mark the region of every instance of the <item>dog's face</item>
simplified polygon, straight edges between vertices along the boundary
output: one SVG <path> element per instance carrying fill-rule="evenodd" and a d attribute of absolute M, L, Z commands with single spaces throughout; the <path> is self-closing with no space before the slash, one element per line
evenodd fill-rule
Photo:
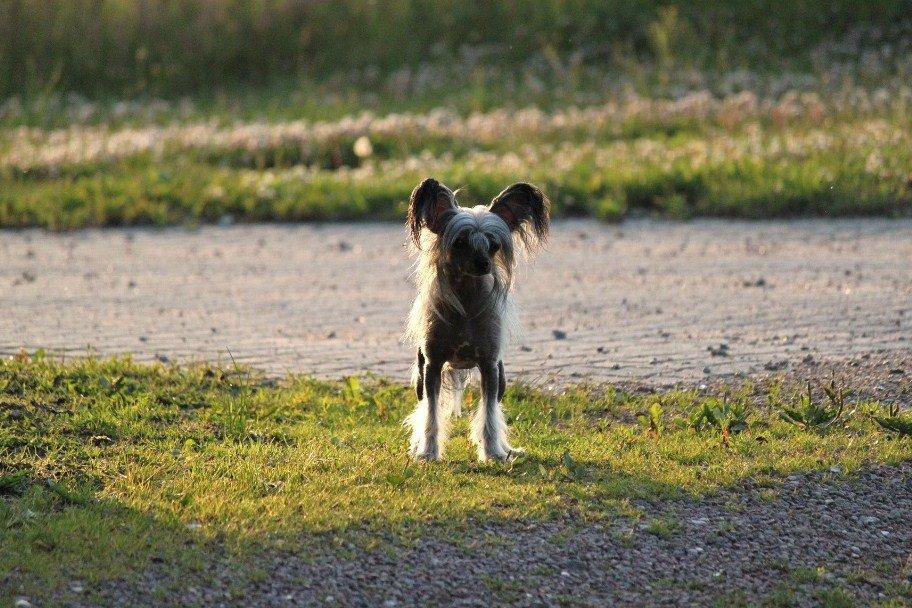
<path fill-rule="evenodd" d="M 425 247 L 436 248 L 436 259 L 453 274 L 479 277 L 491 274 L 499 266 L 508 270 L 514 264 L 514 234 L 529 249 L 546 237 L 549 225 L 549 202 L 539 189 L 527 183 L 516 183 L 501 192 L 488 207 L 462 208 L 457 203 L 455 193 L 431 177 L 422 181 L 413 191 L 410 200 L 407 225 L 418 249 Z M 422 229 L 430 231 L 434 236 L 422 244 Z"/>

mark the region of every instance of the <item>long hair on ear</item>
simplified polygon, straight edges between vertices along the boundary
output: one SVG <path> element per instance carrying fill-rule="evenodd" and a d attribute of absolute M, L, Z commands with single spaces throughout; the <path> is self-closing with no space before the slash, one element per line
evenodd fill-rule
<path fill-rule="evenodd" d="M 550 202 L 540 189 L 530 183 L 518 182 L 506 188 L 492 200 L 488 210 L 500 216 L 523 245 L 526 251 L 532 252 L 545 242 L 548 235 L 550 223 Z"/>
<path fill-rule="evenodd" d="M 422 228 L 427 228 L 433 232 L 438 234 L 442 232 L 447 220 L 456 210 L 455 198 L 453 193 L 445 186 L 433 178 L 426 178 L 415 187 L 410 196 L 407 214 L 406 226 L 416 248 L 421 249 L 421 236 Z"/>

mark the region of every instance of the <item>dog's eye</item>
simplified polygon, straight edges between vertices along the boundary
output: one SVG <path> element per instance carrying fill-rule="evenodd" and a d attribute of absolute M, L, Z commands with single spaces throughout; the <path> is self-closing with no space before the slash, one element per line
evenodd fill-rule
<path fill-rule="evenodd" d="M 500 244 L 496 241 L 492 241 L 490 244 L 489 250 L 491 254 L 494 254 L 498 252 L 500 248 Z"/>

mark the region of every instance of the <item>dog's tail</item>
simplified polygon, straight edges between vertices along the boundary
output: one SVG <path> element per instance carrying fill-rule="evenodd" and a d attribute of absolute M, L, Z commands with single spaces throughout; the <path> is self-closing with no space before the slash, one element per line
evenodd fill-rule
<path fill-rule="evenodd" d="M 450 413 L 456 417 L 461 416 L 462 410 L 464 389 L 471 370 L 460 369 L 445 365 L 442 374 L 442 381 L 440 403 L 442 413 Z"/>

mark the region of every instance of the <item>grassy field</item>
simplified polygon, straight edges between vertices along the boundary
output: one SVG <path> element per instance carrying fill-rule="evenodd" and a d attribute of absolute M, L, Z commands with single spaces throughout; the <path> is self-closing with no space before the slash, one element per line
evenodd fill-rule
<path fill-rule="evenodd" d="M 473 520 L 523 519 L 640 517 L 635 501 L 699 495 L 749 478 L 774 485 L 781 474 L 838 467 L 846 474 L 869 462 L 895 462 L 912 457 L 912 444 L 875 422 L 877 416 L 894 429 L 912 429 L 906 415 L 892 416 L 877 402 L 848 399 L 842 409 L 837 404 L 845 396 L 838 385 L 829 397 L 817 386 L 809 399 L 804 388 L 772 384 L 706 394 L 686 390 L 639 396 L 610 388 L 573 387 L 551 395 L 520 386 L 509 389 L 504 403 L 518 443 L 529 451 L 525 458 L 506 464 L 475 463 L 461 419 L 443 463 L 417 464 L 406 459 L 406 431 L 401 424 L 414 399 L 407 388 L 377 380 L 321 382 L 295 376 L 273 383 L 239 369 L 147 366 L 125 360 L 57 362 L 24 356 L 0 364 L 0 596 L 22 594 L 39 599 L 75 579 L 87 583 L 135 575 L 152 562 L 173 564 L 175 572 L 205 568 L 209 555 L 229 553 L 237 558 L 239 581 L 257 574 L 242 558 L 270 548 L 299 548 L 312 541 L 376 544 L 380 538 L 405 540 L 431 523 L 455 530 Z"/>
<path fill-rule="evenodd" d="M 162 226 L 234 221 L 402 220 L 407 195 L 419 179 L 432 174 L 465 191 L 467 203 L 485 202 L 505 184 L 522 179 L 538 183 L 552 196 L 557 216 L 580 215 L 615 220 L 633 215 L 672 217 L 908 216 L 912 211 L 912 88 L 912 29 L 903 2 L 750 2 L 605 2 L 562 0 L 544 3 L 493 2 L 472 9 L 445 0 L 311 3 L 241 0 L 232 4 L 157 0 L 53 1 L 18 0 L 0 7 L 0 25 L 9 29 L 0 46 L 0 228 L 43 227 L 55 230 L 124 225 Z M 348 44 L 355 31 L 361 45 Z"/>
<path fill-rule="evenodd" d="M 719 98 L 703 90 L 672 101 L 628 96 L 597 105 L 556 109 L 493 110 L 465 115 L 444 107 L 424 113 L 361 114 L 330 121 L 185 122 L 120 126 L 78 124 L 55 130 L 9 128 L 0 135 L 0 227 L 40 226 L 56 230 L 115 225 L 188 225 L 230 218 L 237 221 L 402 220 L 409 192 L 422 177 L 433 174 L 452 186 L 466 188 L 464 203 L 485 203 L 506 184 L 521 179 L 538 183 L 552 198 L 557 216 L 580 215 L 615 220 L 637 213 L 679 218 L 699 216 L 763 217 L 870 215 L 905 216 L 912 212 L 912 90 L 904 87 L 874 94 L 855 87 L 835 97 L 794 90 L 766 99 L 748 91 Z"/>
<path fill-rule="evenodd" d="M 49 91 L 77 92 L 95 97 L 106 93 L 128 99 L 145 94 L 171 96 L 247 84 L 257 86 L 296 78 L 356 82 L 367 87 L 393 72 L 467 60 L 480 65 L 503 64 L 514 70 L 540 72 L 558 63 L 569 77 L 578 77 L 595 65 L 613 72 L 638 72 L 642 65 L 656 65 L 667 69 L 805 71 L 818 60 L 819 51 L 846 37 L 873 48 L 893 44 L 909 31 L 908 5 L 902 0 L 873 0 L 861 3 L 850 0 L 796 0 L 787 4 L 771 0 L 676 0 L 643 0 L 636 2 L 589 0 L 505 1 L 468 4 L 451 0 L 331 0 L 315 2 L 280 0 L 180 0 L 14 0 L 0 4 L 0 96 L 38 94 Z"/>

